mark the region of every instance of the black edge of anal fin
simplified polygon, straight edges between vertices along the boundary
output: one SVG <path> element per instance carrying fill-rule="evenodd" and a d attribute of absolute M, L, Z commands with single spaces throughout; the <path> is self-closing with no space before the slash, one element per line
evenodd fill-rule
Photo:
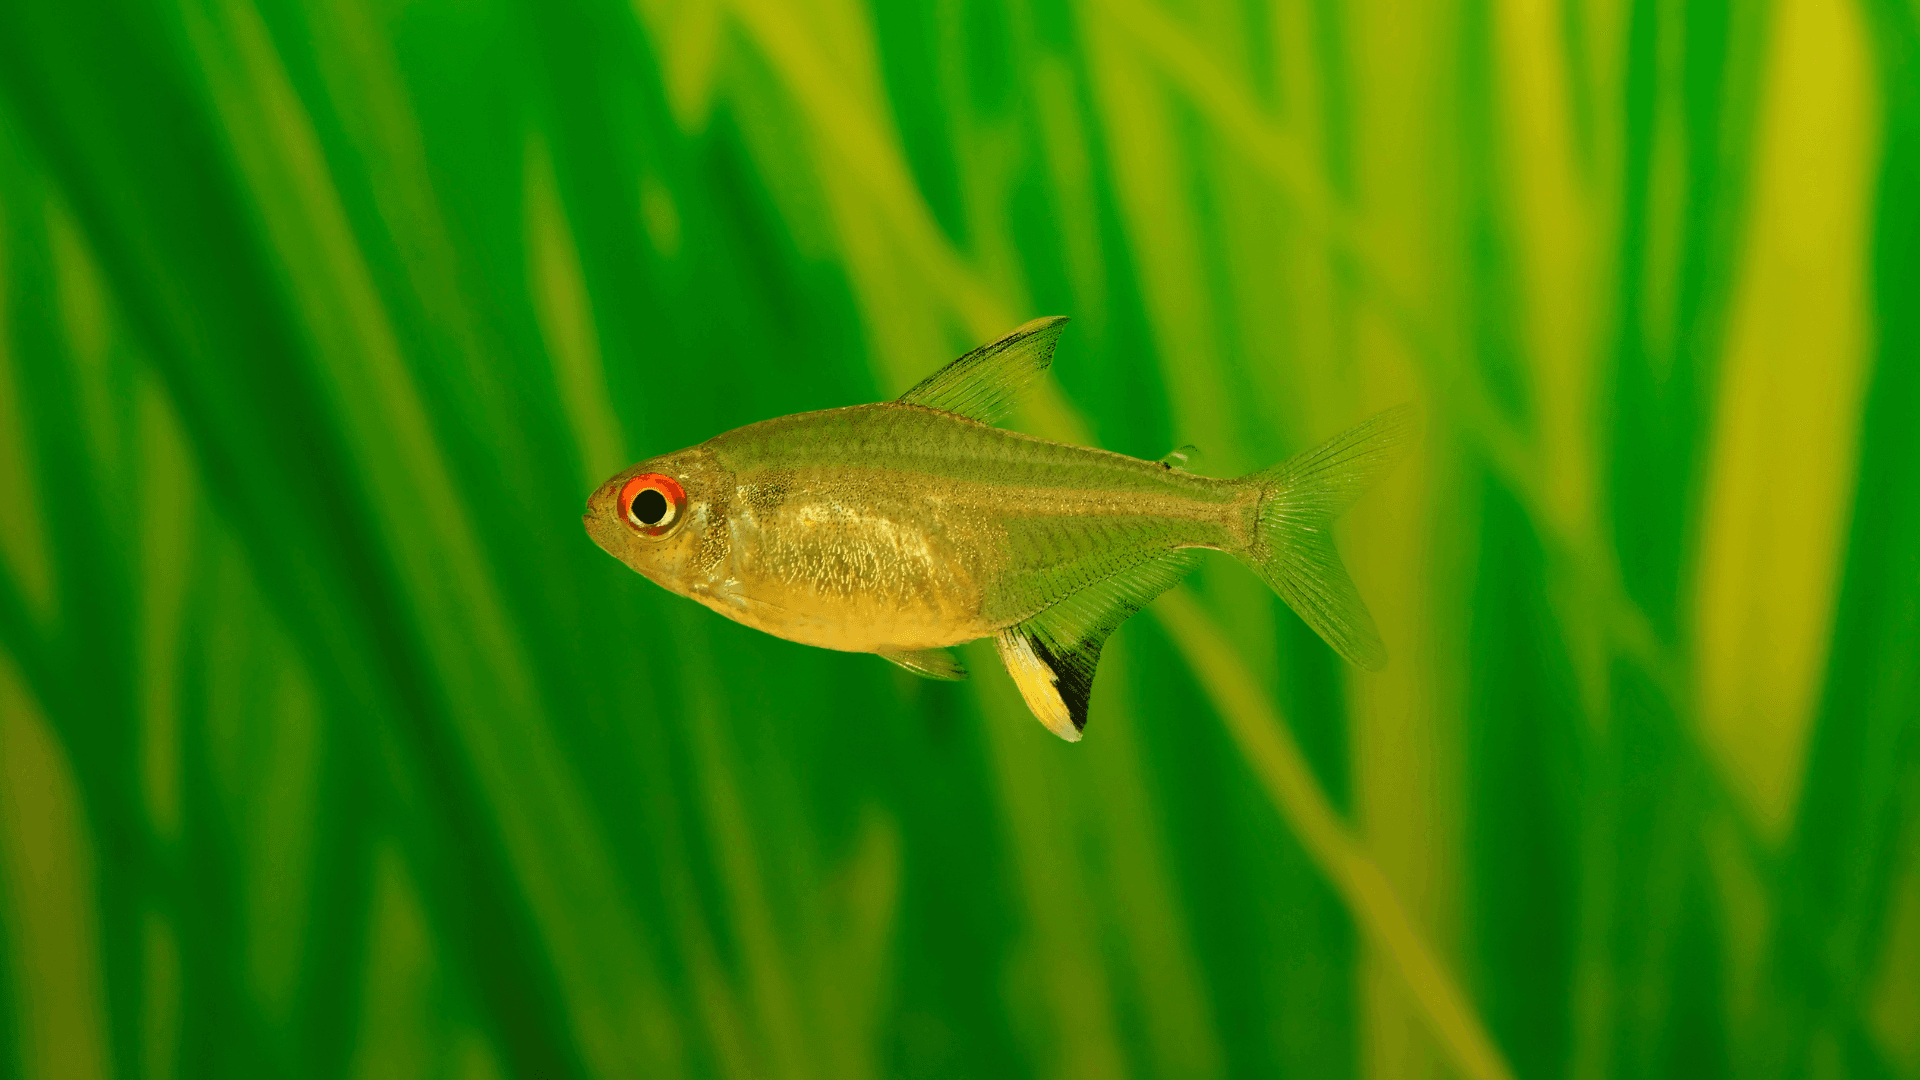
<path fill-rule="evenodd" d="M 1067 649 L 1060 649 L 1044 635 L 1033 635 L 1032 642 L 1036 654 L 1055 674 L 1055 688 L 1066 708 L 1074 731 L 1083 733 L 1085 729 L 1093 679 L 1103 641 L 1083 641 Z"/>
<path fill-rule="evenodd" d="M 1098 661 L 1099 642 L 1086 643 L 1087 648 L 1064 649 L 1028 622 L 1000 631 L 995 640 L 1000 655 L 1029 709 L 1050 731 L 1070 742 L 1079 741 L 1086 725 L 1093 673 Z"/>
<path fill-rule="evenodd" d="M 1030 321 L 994 341 L 973 350 L 952 361 L 900 396 L 897 402 L 941 410 L 989 424 L 996 422 L 1011 410 L 1021 390 L 1050 365 L 1056 341 L 1069 318 L 1062 316 L 1047 316 Z"/>

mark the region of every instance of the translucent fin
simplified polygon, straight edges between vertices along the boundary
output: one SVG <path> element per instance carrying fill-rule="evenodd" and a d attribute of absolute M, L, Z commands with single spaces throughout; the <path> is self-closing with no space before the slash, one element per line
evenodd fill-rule
<path fill-rule="evenodd" d="M 1050 365 L 1056 341 L 1068 320 L 1065 316 L 1048 316 L 1030 321 L 997 340 L 959 357 L 902 395 L 898 401 L 950 412 L 989 424 L 996 422 L 1012 409 L 1020 390 Z"/>
<path fill-rule="evenodd" d="M 956 653 L 946 647 L 913 651 L 887 651 L 876 654 L 916 675 L 931 679 L 953 681 L 966 680 L 970 675 Z"/>
<path fill-rule="evenodd" d="M 1000 654 L 1033 714 L 1054 733 L 1069 741 L 1078 741 L 1085 727 L 1092 684 L 1102 647 L 1115 628 L 1188 574 L 1197 565 L 1198 552 L 1185 550 L 1164 553 L 1070 596 L 1028 620 L 1000 631 L 995 640 Z"/>
<path fill-rule="evenodd" d="M 1402 405 L 1382 413 L 1314 449 L 1244 478 L 1266 489 L 1259 504 L 1255 541 L 1245 560 L 1337 653 L 1365 669 L 1379 670 L 1388 658 L 1373 620 L 1340 559 L 1329 531 L 1332 522 L 1397 463 L 1418 429 L 1416 409 Z"/>
<path fill-rule="evenodd" d="M 1157 463 L 1172 471 L 1186 471 L 1193 460 L 1199 456 L 1200 452 L 1197 446 L 1189 444 L 1178 447 L 1159 459 Z"/>

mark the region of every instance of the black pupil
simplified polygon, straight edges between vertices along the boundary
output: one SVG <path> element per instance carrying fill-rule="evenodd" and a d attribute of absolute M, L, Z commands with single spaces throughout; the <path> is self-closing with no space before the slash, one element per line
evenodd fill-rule
<path fill-rule="evenodd" d="M 643 490 L 635 496 L 631 505 L 631 512 L 638 521 L 649 526 L 657 524 L 665 517 L 668 507 L 667 501 L 662 493 L 656 489 L 650 488 Z"/>

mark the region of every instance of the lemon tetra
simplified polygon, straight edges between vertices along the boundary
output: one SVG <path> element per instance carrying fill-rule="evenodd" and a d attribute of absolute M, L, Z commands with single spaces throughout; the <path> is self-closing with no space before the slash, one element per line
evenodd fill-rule
<path fill-rule="evenodd" d="M 1049 366 L 1065 317 L 1037 319 L 945 366 L 895 401 L 790 415 L 725 432 L 693 447 L 640 462 L 614 475 L 590 496 L 584 523 L 594 542 L 647 578 L 739 622 L 796 643 L 875 654 L 931 679 L 967 677 L 950 647 L 989 636 L 1036 717 L 1063 739 L 1080 739 L 1101 648 L 1114 629 L 1193 569 L 1200 550 L 1221 550 L 1244 560 L 1342 657 L 1371 670 L 1386 662 L 1378 632 L 1331 542 L 1331 522 L 1397 461 L 1413 428 L 1411 407 L 1395 408 L 1279 465 L 1233 479 L 1203 477 L 1176 467 L 1176 454 L 1157 462 L 1031 437 L 994 426 L 1024 386 Z"/>

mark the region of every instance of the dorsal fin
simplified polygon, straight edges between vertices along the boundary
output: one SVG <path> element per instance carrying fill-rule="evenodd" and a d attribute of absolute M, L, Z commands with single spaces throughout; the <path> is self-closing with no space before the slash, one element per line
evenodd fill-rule
<path fill-rule="evenodd" d="M 1034 715 L 1054 733 L 1069 741 L 1078 741 L 1086 723 L 1092 683 L 1102 647 L 1114 629 L 1194 569 L 1199 559 L 1196 550 L 1188 549 L 1161 553 L 1123 572 L 1069 596 L 1035 616 L 999 632 L 995 641 L 1003 660 Z"/>
<path fill-rule="evenodd" d="M 942 410 L 991 424 L 1010 412 L 1020 390 L 1050 365 L 1055 344 L 1068 318 L 1061 315 L 1034 319 L 993 342 L 961 356 L 933 374 L 898 398 L 898 402 Z"/>
<path fill-rule="evenodd" d="M 917 675 L 930 679 L 956 681 L 968 679 L 968 672 L 956 653 L 950 648 L 932 648 L 921 650 L 894 650 L 878 652 L 879 656 Z"/>

